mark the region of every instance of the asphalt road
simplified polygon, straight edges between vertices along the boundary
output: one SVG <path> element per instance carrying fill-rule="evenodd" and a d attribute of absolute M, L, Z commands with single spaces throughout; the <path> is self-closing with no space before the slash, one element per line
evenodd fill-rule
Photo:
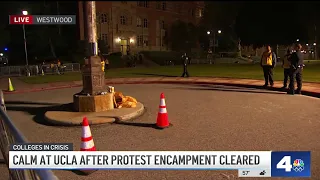
<path fill-rule="evenodd" d="M 224 151 L 249 150 L 253 151 L 264 150 L 312 150 L 312 179 L 320 179 L 320 145 L 319 140 L 320 128 L 320 99 L 297 95 L 291 96 L 280 92 L 232 87 L 203 85 L 152 85 L 115 85 L 116 91 L 121 91 L 126 95 L 130 95 L 135 97 L 146 106 L 147 110 L 143 116 L 135 120 L 136 126 L 128 125 L 107 125 L 91 126 L 95 144 L 98 150 L 199 150 Z M 24 94 L 6 95 L 8 113 L 16 125 L 31 142 L 69 142 L 74 143 L 74 149 L 80 149 L 81 127 L 53 127 L 40 124 L 43 112 L 63 103 L 68 103 L 72 101 L 72 95 L 82 89 L 78 88 L 65 89 Z M 53 171 L 61 179 L 78 180 L 82 179 L 93 180 L 132 180 L 189 180 L 202 179 L 206 180 L 237 179 L 237 171 L 104 171 L 100 170 L 88 176 L 80 176 L 68 171 Z M 161 92 L 165 93 L 169 119 L 173 126 L 168 129 L 161 131 L 148 127 L 144 124 L 155 123 L 159 104 L 159 97 Z M 0 166 L 0 174 L 6 173 L 5 168 Z M 235 175 L 234 179 L 230 174 Z"/>

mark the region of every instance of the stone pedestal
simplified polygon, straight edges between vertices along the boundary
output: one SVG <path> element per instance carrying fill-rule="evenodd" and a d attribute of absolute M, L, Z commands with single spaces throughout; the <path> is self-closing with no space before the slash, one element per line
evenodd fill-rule
<path fill-rule="evenodd" d="M 100 94 L 107 91 L 104 80 L 105 80 L 105 74 L 102 70 L 101 64 L 101 60 L 99 56 L 92 56 L 85 61 L 85 65 L 82 68 L 83 89 L 80 93 L 73 95 L 74 105 L 74 110 L 80 112 L 99 112 L 114 109 L 113 100 L 113 95 L 114 94 L 110 93 L 103 95 Z"/>
<path fill-rule="evenodd" d="M 91 56 L 90 58 L 85 61 L 85 64 L 82 69 L 83 88 L 82 93 L 84 94 L 97 95 L 108 90 L 105 89 L 105 82 L 104 84 L 105 76 L 105 72 L 102 71 L 101 62 L 101 60 L 99 56 Z"/>
<path fill-rule="evenodd" d="M 76 94 L 73 96 L 74 104 L 74 110 L 78 112 L 100 112 L 109 110 L 114 109 L 113 97 L 113 93 L 106 93 L 108 94 L 100 95 L 88 96 L 80 94 Z"/>

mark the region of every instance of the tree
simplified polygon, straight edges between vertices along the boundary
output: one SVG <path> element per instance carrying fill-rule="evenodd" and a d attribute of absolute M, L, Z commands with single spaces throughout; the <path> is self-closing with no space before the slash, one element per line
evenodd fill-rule
<path fill-rule="evenodd" d="M 177 20 L 172 24 L 170 33 L 169 38 L 170 43 L 171 45 L 171 49 L 175 51 L 190 51 L 191 49 L 192 48 L 196 46 L 197 40 L 197 29 L 194 25 L 190 23 L 188 24 L 180 20 Z"/>
<path fill-rule="evenodd" d="M 209 46 L 209 38 L 206 32 L 209 31 L 213 31 L 222 30 L 223 33 L 217 37 L 219 40 L 219 49 L 229 51 L 233 51 L 237 45 L 237 43 L 239 38 L 235 32 L 235 27 L 236 19 L 238 15 L 239 11 L 243 4 L 238 2 L 219 2 L 215 1 L 213 2 L 207 1 L 205 4 L 204 16 L 203 16 L 200 27 L 201 31 L 201 35 L 199 41 L 206 50 Z"/>
<path fill-rule="evenodd" d="M 8 45 L 10 41 L 10 33 L 7 29 L 5 25 L 1 24 L 3 25 L 0 25 L 0 32 L 1 36 L 0 41 L 0 47 L 4 47 L 8 46 Z"/>
<path fill-rule="evenodd" d="M 236 2 L 231 2 L 211 1 L 206 1 L 205 4 L 204 15 L 202 20 L 202 24 L 206 26 L 209 30 L 215 28 L 220 29 L 227 28 L 234 24 L 240 8 L 242 7 L 242 3 Z"/>

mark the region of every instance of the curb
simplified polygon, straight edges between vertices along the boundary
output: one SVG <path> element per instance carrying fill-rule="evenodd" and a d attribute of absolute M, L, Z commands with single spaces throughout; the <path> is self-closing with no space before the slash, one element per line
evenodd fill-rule
<path fill-rule="evenodd" d="M 106 81 L 106 84 L 213 84 L 229 86 L 235 86 L 249 88 L 264 89 L 262 86 L 246 84 L 227 82 L 212 82 L 197 80 L 199 81 L 189 81 L 171 80 L 167 80 L 161 81 L 163 80 L 147 80 L 139 81 L 135 80 L 133 81 L 129 81 L 119 82 L 111 80 L 110 82 Z M 6 94 L 14 94 L 30 92 L 36 92 L 50 90 L 54 90 L 68 88 L 80 87 L 83 85 L 69 85 L 65 86 L 61 86 L 42 88 L 28 89 L 22 90 L 12 91 L 14 92 L 3 91 L 5 95 Z M 316 92 L 303 90 L 301 95 L 305 95 L 320 98 L 320 92 Z M 271 90 L 278 91 L 284 91 L 280 89 L 282 88 L 273 87 L 267 89 Z"/>
<path fill-rule="evenodd" d="M 20 90 L 16 90 L 11 92 L 4 90 L 3 89 L 4 94 L 17 94 L 21 93 L 34 92 L 44 91 L 51 90 L 55 90 L 60 89 L 71 88 L 80 87 L 83 85 L 66 85 L 62 86 L 50 87 L 38 88 L 24 89 Z"/>
<path fill-rule="evenodd" d="M 90 114 L 86 115 L 88 119 L 89 123 L 89 125 L 110 124 L 117 122 L 128 121 L 132 120 L 141 116 L 145 113 L 145 106 L 141 103 L 140 102 L 141 107 L 140 107 L 136 110 L 133 112 L 123 115 L 105 118 L 103 120 L 101 119 L 96 119 L 98 118 L 94 115 Z M 63 120 L 59 120 L 53 119 L 49 117 L 45 114 L 44 118 L 49 125 L 56 126 L 82 126 L 82 117 L 76 120 L 70 121 Z"/>
<path fill-rule="evenodd" d="M 247 88 L 266 89 L 261 86 L 256 85 L 244 84 L 236 83 L 218 82 L 214 82 L 196 81 L 198 82 L 192 81 L 148 81 L 144 82 L 138 81 L 131 81 L 129 82 L 112 82 L 109 84 L 209 84 L 213 85 L 214 84 L 218 85 L 233 86 L 243 87 Z M 319 93 L 310 91 L 303 90 L 301 93 L 303 95 L 315 97 L 320 98 L 320 91 Z M 284 92 L 281 88 L 273 87 L 269 87 L 268 90 L 279 91 Z"/>

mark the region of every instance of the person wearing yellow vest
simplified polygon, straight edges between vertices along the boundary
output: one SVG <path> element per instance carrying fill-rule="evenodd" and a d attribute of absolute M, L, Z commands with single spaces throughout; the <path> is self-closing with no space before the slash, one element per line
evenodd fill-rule
<path fill-rule="evenodd" d="M 288 48 L 285 57 L 284 55 L 283 62 L 282 66 L 284 70 L 284 76 L 283 85 L 282 89 L 286 89 L 287 88 L 287 84 L 290 74 L 290 69 L 291 65 L 289 60 L 291 56 L 291 50 L 289 49 Z"/>
<path fill-rule="evenodd" d="M 101 66 L 103 73 L 105 70 L 105 62 L 102 58 L 101 60 Z"/>
<path fill-rule="evenodd" d="M 52 74 L 54 74 L 55 66 L 53 61 L 50 65 L 51 71 L 52 69 Z"/>
<path fill-rule="evenodd" d="M 263 69 L 265 82 L 264 87 L 267 87 L 270 82 L 270 86 L 272 86 L 274 85 L 273 76 L 273 70 L 276 64 L 276 56 L 274 52 L 272 52 L 271 48 L 268 44 L 266 47 L 266 51 L 264 52 L 263 53 L 261 59 L 260 64 Z"/>

